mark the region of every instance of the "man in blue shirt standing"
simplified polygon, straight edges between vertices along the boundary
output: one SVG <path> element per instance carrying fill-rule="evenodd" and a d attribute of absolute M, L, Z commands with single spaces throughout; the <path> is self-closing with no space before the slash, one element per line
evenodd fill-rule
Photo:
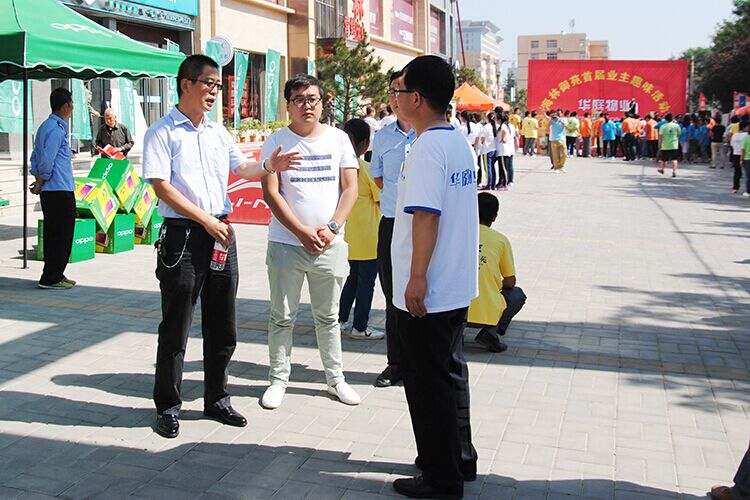
<path fill-rule="evenodd" d="M 551 114 L 549 143 L 551 151 L 554 173 L 566 172 L 568 171 L 564 168 L 567 156 L 566 153 L 566 142 L 565 135 L 566 123 L 559 119 L 557 111 Z"/>
<path fill-rule="evenodd" d="M 396 98 L 401 70 L 390 74 L 389 103 L 397 117 L 396 121 L 383 127 L 374 137 L 370 170 L 375 183 L 382 189 L 380 200 L 382 215 L 378 233 L 377 261 L 379 278 L 386 301 L 386 319 L 387 357 L 388 365 L 375 381 L 376 387 L 386 387 L 397 384 L 401 379 L 400 360 L 400 346 L 396 335 L 395 310 L 392 303 L 392 276 L 391 247 L 397 196 L 397 186 L 400 172 L 405 161 L 409 148 L 416 138 L 416 134 L 409 123 L 399 116 Z"/>
<path fill-rule="evenodd" d="M 74 193 L 75 187 L 72 170 L 72 153 L 68 139 L 68 121 L 72 114 L 74 105 L 71 92 L 64 88 L 57 88 L 50 94 L 50 103 L 52 114 L 42 124 L 37 131 L 31 158 L 31 173 L 36 178 L 30 187 L 31 193 L 40 195 L 41 204 L 44 218 L 43 240 L 44 244 L 44 268 L 38 284 L 38 288 L 54 290 L 67 290 L 74 286 L 75 282 L 66 278 L 64 274 L 71 253 L 76 213 L 76 209 Z"/>

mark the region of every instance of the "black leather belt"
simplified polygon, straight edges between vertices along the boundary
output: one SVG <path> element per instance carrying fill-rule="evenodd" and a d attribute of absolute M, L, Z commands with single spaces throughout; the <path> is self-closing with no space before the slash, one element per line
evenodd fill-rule
<path fill-rule="evenodd" d="M 185 218 L 168 218 L 170 217 L 164 219 L 164 223 L 169 226 L 178 227 L 202 227 L 201 224 L 191 219 Z M 217 219 L 222 220 L 227 219 L 227 215 L 216 216 Z"/>

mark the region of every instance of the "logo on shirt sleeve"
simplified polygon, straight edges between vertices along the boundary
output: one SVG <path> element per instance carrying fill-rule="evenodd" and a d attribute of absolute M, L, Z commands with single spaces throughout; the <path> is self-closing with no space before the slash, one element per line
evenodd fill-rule
<path fill-rule="evenodd" d="M 462 187 L 474 184 L 476 177 L 476 171 L 472 168 L 466 168 L 468 169 L 458 172 L 452 173 L 450 176 L 450 186 L 455 187 Z"/>

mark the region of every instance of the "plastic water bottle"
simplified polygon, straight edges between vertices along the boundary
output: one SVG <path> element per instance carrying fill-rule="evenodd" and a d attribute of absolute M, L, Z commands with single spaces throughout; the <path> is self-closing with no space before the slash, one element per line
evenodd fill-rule
<path fill-rule="evenodd" d="M 228 248 L 226 247 L 217 240 L 216 240 L 213 248 L 211 261 L 210 265 L 210 269 L 214 271 L 222 271 L 224 270 L 228 254 Z M 225 219 L 221 221 L 229 226 L 229 221 Z"/>

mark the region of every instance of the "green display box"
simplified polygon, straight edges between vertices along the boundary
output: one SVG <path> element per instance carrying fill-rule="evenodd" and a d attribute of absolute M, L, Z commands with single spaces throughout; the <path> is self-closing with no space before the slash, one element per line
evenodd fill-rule
<path fill-rule="evenodd" d="M 142 181 L 137 189 L 136 201 L 132 209 L 135 216 L 135 222 L 145 227 L 149 222 L 156 206 L 157 202 L 157 198 L 152 186 L 148 183 Z"/>
<path fill-rule="evenodd" d="M 96 252 L 101 253 L 118 253 L 134 249 L 135 237 L 134 232 L 135 218 L 134 214 L 116 214 L 112 223 L 108 231 L 97 231 L 96 236 Z"/>
<path fill-rule="evenodd" d="M 86 218 L 94 218 L 101 229 L 106 232 L 109 228 L 117 212 L 118 202 L 112 189 L 106 181 L 100 179 L 80 177 L 74 178 L 75 184 L 75 190 L 76 208 L 79 216 Z"/>
<path fill-rule="evenodd" d="M 155 244 L 159 236 L 160 229 L 161 229 L 164 219 L 154 212 L 148 224 L 144 226 L 145 225 L 135 224 L 135 244 L 147 245 L 151 245 Z"/>
<path fill-rule="evenodd" d="M 71 254 L 69 260 L 70 263 L 93 259 L 95 255 L 95 247 L 96 223 L 94 219 L 76 219 L 74 229 L 74 233 Z M 44 220 L 38 220 L 38 236 L 37 253 L 39 261 L 44 259 L 44 240 L 43 236 Z"/>
<path fill-rule="evenodd" d="M 94 164 L 89 174 L 88 178 L 96 178 L 104 180 L 108 183 L 113 190 L 119 203 L 119 208 L 126 212 L 130 212 L 135 204 L 138 187 L 141 182 L 138 173 L 128 160 L 116 160 L 104 158 L 100 158 Z"/>

